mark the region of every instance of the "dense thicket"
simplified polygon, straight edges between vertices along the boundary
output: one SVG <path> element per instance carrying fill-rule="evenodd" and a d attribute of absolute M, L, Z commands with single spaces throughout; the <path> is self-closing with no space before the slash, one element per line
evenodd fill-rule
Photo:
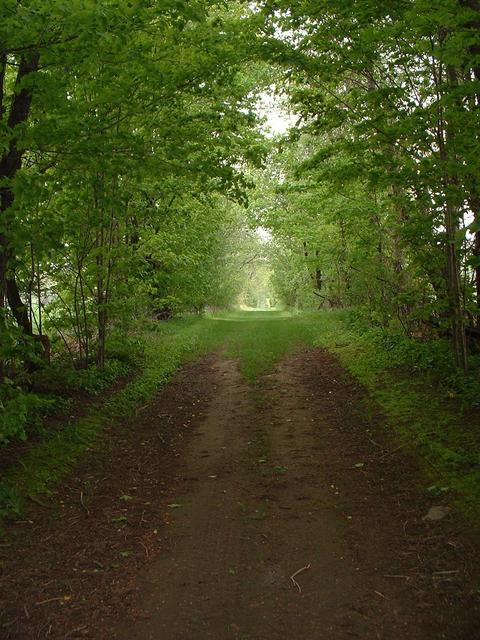
<path fill-rule="evenodd" d="M 291 135 L 293 144 L 277 156 L 279 186 L 270 206 L 264 209 L 260 218 L 276 237 L 277 285 L 285 301 L 291 304 L 305 302 L 305 291 L 331 306 L 362 306 L 374 323 L 401 325 L 407 334 L 424 335 L 434 329 L 452 334 L 457 366 L 467 368 L 467 334 L 477 334 L 480 321 L 480 161 L 479 147 L 480 115 L 480 4 L 475 0 L 405 0 L 381 3 L 370 0 L 300 0 L 263 3 L 266 16 L 265 38 L 268 55 L 283 71 L 284 86 L 302 125 Z"/>

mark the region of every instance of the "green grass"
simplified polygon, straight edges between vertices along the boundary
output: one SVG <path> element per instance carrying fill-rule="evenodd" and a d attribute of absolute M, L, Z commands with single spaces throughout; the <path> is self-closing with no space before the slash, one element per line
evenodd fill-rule
<path fill-rule="evenodd" d="M 207 340 L 210 340 L 210 349 L 223 346 L 228 357 L 239 360 L 240 368 L 246 380 L 250 383 L 254 383 L 258 377 L 270 370 L 278 360 L 287 353 L 304 344 L 312 344 L 314 335 L 315 319 L 313 315 L 304 315 L 270 311 L 262 312 L 247 311 L 213 315 L 204 320 Z"/>
<path fill-rule="evenodd" d="M 90 449 L 102 446 L 102 434 L 107 426 L 121 425 L 152 397 L 161 386 L 166 384 L 181 365 L 212 351 L 222 351 L 228 357 L 237 359 L 245 379 L 252 384 L 285 355 L 303 345 L 324 347 L 336 353 L 343 365 L 369 390 L 371 401 L 364 408 L 365 412 L 376 411 L 379 405 L 386 418 L 386 426 L 401 446 L 413 452 L 423 461 L 426 473 L 425 488 L 433 493 L 449 492 L 453 501 L 475 522 L 480 523 L 480 481 L 478 412 L 463 413 L 456 394 L 446 394 L 431 374 L 392 366 L 388 348 L 379 343 L 373 333 L 352 330 L 349 316 L 343 312 L 296 314 L 273 312 L 236 312 L 175 320 L 164 323 L 150 323 L 140 331 L 146 340 L 143 366 L 135 379 L 84 418 L 72 422 L 28 451 L 0 482 L 0 513 L 13 514 L 21 512 L 28 497 L 51 493 Z"/>

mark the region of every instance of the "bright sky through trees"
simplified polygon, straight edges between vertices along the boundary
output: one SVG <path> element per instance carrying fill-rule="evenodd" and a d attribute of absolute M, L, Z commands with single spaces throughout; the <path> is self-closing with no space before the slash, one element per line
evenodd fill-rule
<path fill-rule="evenodd" d="M 266 118 L 265 134 L 268 138 L 285 134 L 295 125 L 296 119 L 292 113 L 288 111 L 285 99 L 282 99 L 272 91 L 261 93 L 258 101 L 257 110 L 260 118 Z"/>

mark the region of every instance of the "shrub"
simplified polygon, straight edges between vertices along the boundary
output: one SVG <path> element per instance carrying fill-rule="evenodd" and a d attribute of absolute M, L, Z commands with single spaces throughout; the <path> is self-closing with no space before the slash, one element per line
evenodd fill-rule
<path fill-rule="evenodd" d="M 27 430 L 33 426 L 37 425 L 42 417 L 48 412 L 54 402 L 51 398 L 45 398 L 33 393 L 24 393 L 20 388 L 16 387 L 7 379 L 5 383 L 0 388 L 0 444 L 5 444 L 14 439 L 26 440 L 27 436 Z"/>

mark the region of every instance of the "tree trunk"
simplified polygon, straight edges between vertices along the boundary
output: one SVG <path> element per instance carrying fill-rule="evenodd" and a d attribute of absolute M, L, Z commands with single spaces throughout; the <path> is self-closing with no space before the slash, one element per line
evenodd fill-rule
<path fill-rule="evenodd" d="M 475 232 L 474 243 L 474 248 L 473 252 L 476 260 L 476 266 L 474 267 L 475 281 L 476 300 L 477 310 L 477 325 L 480 326 L 480 228 Z M 476 217 L 477 226 L 480 226 L 480 210 Z"/>
<path fill-rule="evenodd" d="M 8 277 L 6 283 L 7 299 L 13 315 L 17 323 L 28 337 L 33 335 L 32 323 L 31 323 L 27 305 L 22 300 L 18 288 L 17 283 L 14 277 Z"/>
<path fill-rule="evenodd" d="M 469 202 L 470 207 L 474 214 L 474 219 L 477 228 L 474 232 L 474 239 L 473 254 L 477 263 L 474 267 L 474 283 L 476 298 L 477 311 L 476 324 L 480 327 L 480 225 L 480 197 L 476 177 L 474 177 Z M 460 4 L 477 12 L 479 16 L 476 20 L 472 20 L 469 26 L 474 32 L 478 33 L 480 29 L 480 0 L 460 0 Z M 475 43 L 471 45 L 468 49 L 471 59 L 478 61 L 480 58 L 480 45 Z M 480 83 L 480 64 L 474 64 L 471 69 L 474 78 L 477 83 Z M 478 110 L 480 107 L 480 91 L 477 91 L 474 98 L 472 108 Z"/>
<path fill-rule="evenodd" d="M 446 242 L 447 262 L 447 281 L 449 298 L 455 362 L 458 367 L 466 371 L 468 368 L 468 360 L 466 336 L 462 304 L 461 299 L 461 293 L 459 269 L 459 263 L 457 255 L 456 240 L 458 213 L 451 203 L 447 201 L 445 209 Z"/>
<path fill-rule="evenodd" d="M 4 325 L 4 310 L 6 303 L 6 279 L 7 257 L 7 243 L 4 235 L 0 233 L 0 332 Z M 0 55 L 0 124 L 3 120 L 4 112 L 4 86 L 6 70 L 6 64 L 7 58 L 5 53 Z M 3 369 L 1 361 L 0 364 L 0 376 L 3 376 Z"/>
<path fill-rule="evenodd" d="M 308 264 L 309 260 L 309 254 L 306 241 L 303 242 L 304 255 L 306 262 L 310 278 L 314 286 L 314 293 L 317 292 L 319 293 L 323 287 L 323 275 L 321 269 L 317 266 L 317 262 L 319 255 L 319 251 L 315 249 L 315 259 L 316 257 L 315 265 L 312 272 L 310 269 Z"/>
<path fill-rule="evenodd" d="M 0 307 L 4 307 L 7 299 L 15 319 L 28 335 L 32 335 L 32 329 L 27 310 L 21 299 L 14 275 L 8 275 L 10 261 L 12 254 L 8 235 L 8 231 L 5 227 L 5 213 L 12 205 L 14 201 L 14 194 L 10 183 L 21 167 L 23 152 L 18 146 L 14 131 L 16 126 L 26 122 L 29 116 L 32 98 L 31 90 L 20 86 L 26 76 L 37 71 L 39 60 L 39 53 L 34 53 L 29 57 L 25 56 L 21 58 L 17 74 L 16 81 L 7 123 L 7 130 L 11 132 L 12 136 L 7 150 L 0 159 L 0 222 L 2 226 L 2 233 L 0 233 Z M 5 55 L 0 61 L 0 86 L 1 90 L 0 114 L 3 118 L 4 107 L 3 102 L 3 87 L 6 60 Z"/>
<path fill-rule="evenodd" d="M 476 305 L 477 309 L 475 322 L 477 326 L 480 326 L 480 195 L 477 188 L 476 181 L 475 179 L 470 189 L 470 195 L 468 199 L 469 206 L 474 216 L 474 221 L 475 227 L 473 243 L 473 255 L 475 262 L 473 269 L 474 281 L 474 289 Z"/>

